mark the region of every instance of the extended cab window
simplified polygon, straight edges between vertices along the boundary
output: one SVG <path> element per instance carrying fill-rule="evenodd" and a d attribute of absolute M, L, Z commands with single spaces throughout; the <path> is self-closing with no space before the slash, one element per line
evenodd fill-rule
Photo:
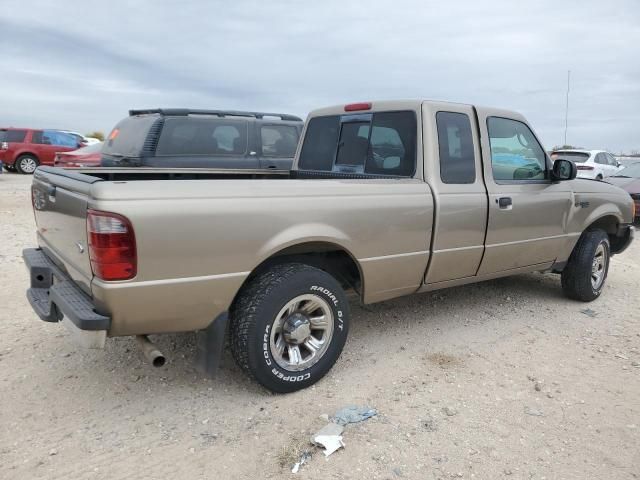
<path fill-rule="evenodd" d="M 448 184 L 469 184 L 474 183 L 476 179 L 474 145 L 469 117 L 465 114 L 452 112 L 437 112 L 436 117 L 439 147 L 440 167 L 440 174 L 442 182 Z"/>
<path fill-rule="evenodd" d="M 497 117 L 489 117 L 487 122 L 490 144 L 493 176 L 496 181 L 513 181 L 544 180 L 547 176 L 546 156 L 544 151 L 528 126 L 521 122 L 515 120 Z"/>
<path fill-rule="evenodd" d="M 179 117 L 181 118 L 166 118 L 158 143 L 156 155 L 244 155 L 247 149 L 247 122 L 243 120 L 234 120 L 207 118 Z"/>
<path fill-rule="evenodd" d="M 315 117 L 310 120 L 306 131 L 298 165 L 299 169 L 382 175 L 411 176 L 415 172 L 416 154 L 416 134 L 417 126 L 415 113 L 411 111 L 361 113 L 336 116 Z"/>
<path fill-rule="evenodd" d="M 294 157 L 299 138 L 298 130 L 295 126 L 281 125 L 262 125 L 261 131 L 262 155 L 266 157 L 279 157 L 290 158 Z"/>

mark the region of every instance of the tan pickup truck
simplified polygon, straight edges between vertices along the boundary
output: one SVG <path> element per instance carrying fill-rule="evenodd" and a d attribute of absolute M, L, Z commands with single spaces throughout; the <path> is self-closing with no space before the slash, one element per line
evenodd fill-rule
<path fill-rule="evenodd" d="M 248 374 L 272 391 L 287 392 L 309 386 L 326 374 L 338 358 L 346 340 L 350 317 L 347 293 L 367 304 L 405 295 L 534 271 L 560 273 L 563 291 L 571 298 L 588 302 L 601 295 L 612 255 L 623 251 L 633 238 L 634 203 L 627 192 L 604 182 L 576 179 L 576 165 L 565 159 L 552 164 L 527 121 L 518 113 L 469 105 L 416 100 L 351 104 L 321 109 L 309 114 L 292 172 L 235 170 L 89 169 L 78 172 L 42 166 L 34 174 L 32 193 L 40 247 L 23 252 L 32 282 L 27 295 L 34 310 L 44 321 L 61 321 L 87 346 L 100 347 L 108 336 L 136 335 L 152 363 L 160 365 L 164 359 L 145 335 L 196 330 L 205 368 L 214 370 L 227 333 L 235 360 Z"/>

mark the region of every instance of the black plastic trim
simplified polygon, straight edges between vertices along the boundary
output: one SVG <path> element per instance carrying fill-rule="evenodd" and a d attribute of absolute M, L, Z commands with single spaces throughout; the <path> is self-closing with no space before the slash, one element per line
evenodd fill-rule
<path fill-rule="evenodd" d="M 27 289 L 27 298 L 34 311 L 43 320 L 49 322 L 58 322 L 64 315 L 80 329 L 92 331 L 101 330 L 109 330 L 111 323 L 111 318 L 101 314 L 96 311 L 91 298 L 80 289 L 67 274 L 55 265 L 45 254 L 41 249 L 23 249 L 23 258 L 29 272 L 31 288 Z"/>

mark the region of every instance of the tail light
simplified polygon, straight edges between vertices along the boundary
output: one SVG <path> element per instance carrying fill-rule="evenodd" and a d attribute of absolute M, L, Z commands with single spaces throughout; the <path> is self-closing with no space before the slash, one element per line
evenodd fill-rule
<path fill-rule="evenodd" d="M 92 270 L 95 276 L 105 281 L 126 280 L 136 277 L 137 269 L 137 255 L 134 231 L 129 220 L 118 214 L 93 210 L 88 210 L 87 221 L 87 232 L 89 256 Z"/>
<path fill-rule="evenodd" d="M 577 170 L 586 170 L 590 171 L 595 169 L 594 168 L 593 166 L 581 165 L 577 165 Z"/>
<path fill-rule="evenodd" d="M 348 104 L 344 106 L 344 110 L 345 112 L 358 111 L 365 110 L 369 110 L 372 108 L 372 104 L 369 102 L 363 102 L 359 103 L 356 103 Z"/>
<path fill-rule="evenodd" d="M 0 145 L 0 150 L 8 150 L 9 148 L 8 142 L 1 142 Z"/>

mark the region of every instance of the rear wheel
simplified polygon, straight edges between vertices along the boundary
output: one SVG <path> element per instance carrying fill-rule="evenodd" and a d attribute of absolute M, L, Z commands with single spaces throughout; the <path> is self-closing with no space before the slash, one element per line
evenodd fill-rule
<path fill-rule="evenodd" d="M 603 289 L 608 272 L 610 256 L 610 245 L 608 235 L 603 230 L 593 230 L 584 232 L 577 243 L 561 276 L 563 292 L 570 298 L 586 302 L 591 301 L 599 297 Z"/>
<path fill-rule="evenodd" d="M 596 177 L 596 180 L 601 181 L 603 180 L 603 176 L 602 174 L 598 174 Z"/>
<path fill-rule="evenodd" d="M 14 165 L 18 172 L 22 174 L 33 174 L 36 168 L 38 167 L 39 163 L 38 159 L 32 155 L 21 155 L 16 161 Z"/>
<path fill-rule="evenodd" d="M 282 393 L 291 392 L 307 387 L 321 379 L 331 368 L 338 359 L 347 337 L 349 322 L 349 306 L 342 287 L 332 276 L 321 270 L 304 264 L 290 263 L 275 266 L 252 279 L 239 294 L 230 311 L 231 350 L 236 361 L 241 368 L 269 390 Z"/>

